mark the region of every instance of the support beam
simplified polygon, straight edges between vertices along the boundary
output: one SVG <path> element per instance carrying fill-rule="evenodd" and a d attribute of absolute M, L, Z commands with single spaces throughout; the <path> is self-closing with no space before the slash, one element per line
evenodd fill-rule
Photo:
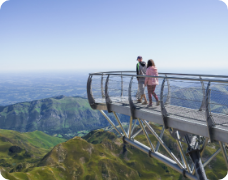
<path fill-rule="evenodd" d="M 200 157 L 202 158 L 204 152 L 208 143 L 209 139 L 210 138 L 206 138 L 201 148 L 200 153 Z M 193 165 L 192 169 L 192 173 L 194 176 L 195 172 L 195 168 Z"/>
<path fill-rule="evenodd" d="M 210 138 L 206 138 L 201 149 L 200 156 L 202 157 L 208 143 L 209 139 Z"/>
<path fill-rule="evenodd" d="M 116 112 L 113 112 L 114 115 L 121 128 L 124 135 L 125 136 L 127 137 L 127 135 L 122 125 L 122 124 L 119 119 L 118 114 L 117 116 Z"/>
<path fill-rule="evenodd" d="M 132 127 L 132 123 L 133 119 L 131 116 L 130 118 L 128 132 L 128 138 L 131 138 Z"/>
<path fill-rule="evenodd" d="M 164 125 L 162 129 L 159 137 L 162 139 L 165 129 Z M 158 151 L 160 146 L 160 142 L 158 140 L 155 151 L 157 152 Z"/>
<path fill-rule="evenodd" d="M 221 148 L 219 148 L 214 154 L 203 163 L 203 167 L 204 167 L 209 164 L 214 157 L 221 151 Z"/>
<path fill-rule="evenodd" d="M 151 152 L 151 149 L 147 146 L 146 146 L 135 140 L 131 140 L 125 137 L 124 140 L 127 143 L 133 146 L 143 152 L 150 155 L 150 157 L 154 158 L 163 163 L 169 167 L 183 175 L 191 180 L 197 180 L 197 177 L 193 175 L 192 174 L 187 172 L 182 168 L 179 167 L 176 162 L 165 156 L 157 152 Z"/>
<path fill-rule="evenodd" d="M 121 137 L 122 135 L 116 127 L 115 125 L 111 120 L 104 112 L 105 111 L 101 110 L 100 111 L 102 114 L 109 122 L 112 126 L 117 132 Z"/>
<path fill-rule="evenodd" d="M 197 175 L 198 180 L 208 180 L 206 176 L 205 170 L 201 160 L 200 154 L 200 150 L 198 149 L 198 145 L 197 138 L 198 137 L 194 136 L 190 139 L 188 135 L 186 135 L 185 138 L 188 145 L 188 148 L 187 152 L 190 156 L 194 164 L 196 172 L 196 177 Z"/>
<path fill-rule="evenodd" d="M 134 139 L 137 135 L 143 131 L 144 130 L 140 129 L 132 136 L 132 139 Z M 126 135 L 126 137 L 127 137 L 127 136 Z"/>
<path fill-rule="evenodd" d="M 138 119 L 139 125 L 140 123 L 141 129 L 142 129 L 147 140 L 149 145 L 151 148 L 152 152 L 156 152 L 155 151 L 154 147 L 149 138 L 148 133 L 147 133 L 143 123 L 142 123 L 140 119 Z"/>
<path fill-rule="evenodd" d="M 184 160 L 185 167 L 186 167 L 188 172 L 190 173 L 190 171 L 191 173 L 190 168 L 187 161 L 185 154 L 184 155 L 182 145 L 180 141 L 180 137 L 178 131 L 177 132 L 177 137 L 178 139 L 176 141 L 181 155 L 183 162 Z"/>
<path fill-rule="evenodd" d="M 226 150 L 223 143 L 219 141 L 220 147 L 222 151 L 223 155 L 227 168 L 228 171 L 228 159 L 227 155 Z"/>
<path fill-rule="evenodd" d="M 135 119 L 134 124 L 133 123 L 131 134 L 133 134 L 133 132 L 136 126 L 137 119 Z"/>
<path fill-rule="evenodd" d="M 183 165 L 182 165 L 176 157 L 166 145 L 162 140 L 157 134 L 154 130 L 149 124 L 149 123 L 144 120 L 143 122 L 144 122 L 147 127 L 155 137 L 160 143 L 167 152 L 173 159 L 178 165 L 180 168 L 184 169 Z"/>

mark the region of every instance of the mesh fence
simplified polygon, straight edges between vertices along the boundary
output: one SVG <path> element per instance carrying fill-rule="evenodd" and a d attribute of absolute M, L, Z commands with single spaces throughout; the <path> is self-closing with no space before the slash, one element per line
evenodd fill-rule
<path fill-rule="evenodd" d="M 211 83 L 210 90 L 210 106 L 211 114 L 213 118 L 215 126 L 216 125 L 224 125 L 228 126 L 228 84 L 222 83 Z"/>
<path fill-rule="evenodd" d="M 136 79 L 138 78 L 134 77 L 132 83 L 131 92 L 131 96 L 133 101 L 136 108 L 146 108 L 151 111 L 156 111 L 161 112 L 161 108 L 160 107 L 157 103 L 157 100 L 154 98 L 157 97 L 160 102 L 160 96 L 161 86 L 163 79 L 159 78 L 158 77 L 158 82 L 159 84 L 154 87 L 154 91 L 153 95 L 152 93 L 150 94 L 152 101 L 152 107 L 148 107 L 149 103 L 150 103 L 148 89 L 148 85 L 147 87 L 143 86 L 143 91 L 142 89 L 142 85 L 140 85 L 141 81 L 141 79 Z M 146 96 L 146 100 L 142 97 L 141 96 L 142 90 Z M 145 103 L 146 102 L 148 103 Z"/>
<path fill-rule="evenodd" d="M 173 115 L 178 116 L 185 118 L 192 119 L 200 121 L 204 121 L 206 120 L 205 115 L 205 106 L 204 101 L 206 89 L 204 88 L 206 87 L 204 83 L 202 85 L 200 81 L 185 81 L 181 80 L 169 79 L 169 86 L 167 83 L 164 88 L 165 89 L 164 94 L 164 100 L 166 109 L 169 115 Z M 165 93 L 168 92 L 167 94 Z"/>
<path fill-rule="evenodd" d="M 183 118 L 192 119 L 206 122 L 205 111 L 206 106 L 205 101 L 206 90 L 208 83 L 208 81 L 202 82 L 195 77 L 186 76 L 189 78 L 197 79 L 197 81 L 191 80 L 166 79 L 164 86 L 163 93 L 163 100 L 166 109 L 169 116 L 177 116 Z M 214 123 L 214 125 L 219 125 L 228 126 L 228 84 L 224 83 L 216 83 L 212 82 L 210 88 L 210 102 L 209 106 Z M 129 105 L 129 102 L 128 98 L 129 94 L 129 87 L 131 80 L 132 76 L 124 76 L 124 74 L 116 75 L 110 74 L 108 84 L 108 93 L 112 103 L 119 103 L 123 105 Z M 143 108 L 149 111 L 154 111 L 161 112 L 160 105 L 157 104 L 157 100 L 155 98 L 155 94 L 151 95 L 152 99 L 152 107 L 148 107 L 149 101 L 149 96 L 147 87 L 144 87 L 144 94 L 146 95 L 147 105 L 143 97 L 141 102 L 138 100 L 140 99 L 139 84 L 137 77 L 133 77 L 131 87 L 131 98 L 136 108 Z M 92 80 L 92 92 L 95 102 L 105 103 L 105 86 L 108 75 L 93 75 Z M 161 99 L 161 86 L 164 78 L 158 78 L 159 83 L 155 88 L 154 92 L 158 98 L 159 102 Z M 183 75 L 181 78 L 185 78 Z"/>
<path fill-rule="evenodd" d="M 92 79 L 91 88 L 92 94 L 94 99 L 96 103 L 105 103 L 105 83 L 107 76 L 108 75 L 93 75 Z"/>
<path fill-rule="evenodd" d="M 129 76 L 111 76 L 109 77 L 108 86 L 108 93 L 110 98 L 113 104 L 114 103 L 120 103 L 124 105 L 128 105 L 129 104 L 128 97 L 128 90 L 131 77 Z"/>

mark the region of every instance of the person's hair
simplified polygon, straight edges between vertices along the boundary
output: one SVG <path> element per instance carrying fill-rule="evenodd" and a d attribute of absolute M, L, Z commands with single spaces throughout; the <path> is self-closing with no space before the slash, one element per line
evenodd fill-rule
<path fill-rule="evenodd" d="M 155 68 L 155 64 L 153 60 L 151 59 L 149 59 L 147 64 L 147 68 L 151 66 L 154 66 Z"/>

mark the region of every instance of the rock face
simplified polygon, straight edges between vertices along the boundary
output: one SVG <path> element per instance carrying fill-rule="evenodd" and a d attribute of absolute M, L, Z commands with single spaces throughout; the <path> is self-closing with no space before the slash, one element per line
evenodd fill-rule
<path fill-rule="evenodd" d="M 71 133 L 83 130 L 90 130 L 100 128 L 106 126 L 110 126 L 106 119 L 102 116 L 100 112 L 92 110 L 89 105 L 87 99 L 79 97 L 71 97 L 59 96 L 57 97 L 50 98 L 28 102 L 19 103 L 12 105 L 6 106 L 0 109 L 0 128 L 5 129 L 14 130 L 22 132 L 30 132 L 35 130 L 39 130 L 51 135 L 56 134 L 71 134 Z"/>
<path fill-rule="evenodd" d="M 18 146 L 12 146 L 9 148 L 9 152 L 12 153 L 20 153 L 22 150 L 23 149 Z"/>

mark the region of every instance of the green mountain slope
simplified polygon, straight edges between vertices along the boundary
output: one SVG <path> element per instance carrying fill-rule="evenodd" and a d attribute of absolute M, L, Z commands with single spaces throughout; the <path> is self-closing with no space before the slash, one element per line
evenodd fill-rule
<path fill-rule="evenodd" d="M 92 110 L 89 105 L 87 99 L 79 97 L 73 97 L 57 96 L 59 97 L 50 98 L 28 102 L 18 103 L 10 106 L 0 107 L 0 128 L 5 129 L 14 130 L 22 132 L 29 132 L 37 130 L 42 131 L 48 134 L 66 138 L 73 137 L 80 134 L 83 135 L 83 130 L 87 133 L 91 130 L 103 127 L 109 125 L 106 119 L 102 116 L 100 112 Z"/>
<path fill-rule="evenodd" d="M 14 172 L 10 173 L 4 172 L 3 175 L 11 180 L 18 179 L 28 179 L 33 180 L 46 179 L 51 180 L 86 179 L 90 180 L 111 179 L 138 179 L 146 180 L 150 179 L 157 180 L 161 179 L 164 180 L 185 180 L 180 174 L 158 161 L 152 158 L 147 157 L 149 156 L 134 148 L 128 145 L 123 145 L 121 138 L 117 138 L 115 134 L 102 130 L 97 130 L 91 132 L 83 138 L 77 137 L 57 145 L 38 162 L 37 165 L 31 168 L 24 169 L 19 172 Z M 208 168 L 206 168 L 207 175 L 210 180 L 215 180 L 223 178 L 226 173 L 225 162 L 224 164 L 221 152 L 214 161 L 213 159 Z M 175 144 L 175 140 L 168 138 L 169 134 L 165 132 L 164 136 L 164 140 L 172 151 L 177 154 L 177 148 Z M 211 144 L 205 151 L 204 159 L 210 156 L 215 150 L 216 144 Z M 144 136 L 140 135 L 136 139 L 147 144 Z M 156 142 L 155 138 L 150 135 L 153 144 Z M 160 127 L 153 126 L 159 132 Z M 164 153 L 164 149 L 159 150 Z"/>
<path fill-rule="evenodd" d="M 36 162 L 38 161 L 56 145 L 65 141 L 67 141 L 64 139 L 50 136 L 42 132 L 38 131 L 31 132 L 25 133 L 21 133 L 16 131 L 8 130 L 4 130 L 0 129 L 0 166 L 5 168 L 5 169 L 9 171 L 13 171 L 17 169 L 27 168 L 31 166 Z"/>

